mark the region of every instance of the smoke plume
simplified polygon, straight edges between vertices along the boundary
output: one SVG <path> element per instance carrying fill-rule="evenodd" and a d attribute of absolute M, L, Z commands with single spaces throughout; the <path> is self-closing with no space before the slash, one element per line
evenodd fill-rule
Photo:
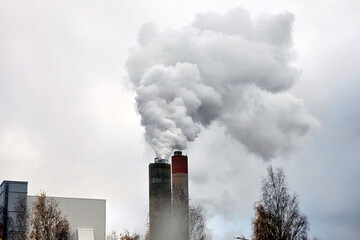
<path fill-rule="evenodd" d="M 292 14 L 284 13 L 273 15 L 263 15 L 253 20 L 248 12 L 241 8 L 236 8 L 223 15 L 213 12 L 198 14 L 191 24 L 178 30 L 168 30 L 159 32 L 153 24 L 145 24 L 139 32 L 138 46 L 131 50 L 126 65 L 130 80 L 136 90 L 136 98 L 138 110 L 141 115 L 141 123 L 145 128 L 147 141 L 152 145 L 157 157 L 168 159 L 173 149 L 185 149 L 188 141 L 194 141 L 198 136 L 202 127 L 208 126 L 215 121 L 220 122 L 226 131 L 249 150 L 266 160 L 289 152 L 319 126 L 318 121 L 308 113 L 302 101 L 287 93 L 299 77 L 299 70 L 291 65 L 293 57 L 291 30 L 294 19 Z"/>

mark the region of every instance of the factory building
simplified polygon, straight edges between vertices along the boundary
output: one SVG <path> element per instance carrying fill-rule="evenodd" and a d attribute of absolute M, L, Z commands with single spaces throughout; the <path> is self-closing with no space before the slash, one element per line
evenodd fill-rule
<path fill-rule="evenodd" d="M 70 228 L 70 240 L 105 240 L 106 208 L 106 200 L 100 199 L 72 198 L 56 197 L 46 196 L 58 202 L 58 206 L 62 213 L 66 217 L 69 222 Z M 0 239 L 5 240 L 15 239 L 13 237 L 18 231 L 23 231 L 19 224 L 25 224 L 18 220 L 18 216 L 22 216 L 20 211 L 25 208 L 30 215 L 33 204 L 36 200 L 36 196 L 27 195 L 27 191 L 28 183 L 20 181 L 4 181 L 0 186 Z M 19 209 L 19 205 L 25 206 Z"/>
<path fill-rule="evenodd" d="M 26 208 L 27 189 L 28 183 L 20 181 L 3 181 L 0 187 L 0 239 L 4 240 L 8 239 L 12 239 L 12 237 L 19 231 L 23 231 L 21 228 L 22 225 L 25 224 L 23 220 L 19 222 L 18 218 L 21 211 L 22 211 L 21 206 Z"/>
<path fill-rule="evenodd" d="M 149 221 L 149 234 L 150 240 L 166 240 L 170 239 L 179 240 L 189 240 L 189 211 L 188 176 L 188 160 L 187 156 L 183 155 L 181 151 L 175 151 L 172 157 L 172 166 L 165 160 L 155 158 L 155 162 L 149 164 Z"/>

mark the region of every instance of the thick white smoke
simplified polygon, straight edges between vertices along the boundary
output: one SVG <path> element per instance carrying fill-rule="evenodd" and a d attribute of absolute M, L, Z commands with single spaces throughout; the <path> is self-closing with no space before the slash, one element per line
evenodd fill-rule
<path fill-rule="evenodd" d="M 291 35 L 293 16 L 289 13 L 262 16 L 253 21 L 247 11 L 241 8 L 236 8 L 223 15 L 212 12 L 197 15 L 193 23 L 178 30 L 169 30 L 159 33 L 153 24 L 145 24 L 139 32 L 139 45 L 131 50 L 126 66 L 131 81 L 136 90 L 138 111 L 141 115 L 141 123 L 145 127 L 147 140 L 153 147 L 158 158 L 168 159 L 173 149 L 185 149 L 188 141 L 194 141 L 200 132 L 202 126 L 208 126 L 214 121 L 219 121 L 229 133 L 249 150 L 266 160 L 288 152 L 295 147 L 319 125 L 318 121 L 308 114 L 302 102 L 284 91 L 290 88 L 298 78 L 300 72 L 290 65 L 293 57 Z"/>

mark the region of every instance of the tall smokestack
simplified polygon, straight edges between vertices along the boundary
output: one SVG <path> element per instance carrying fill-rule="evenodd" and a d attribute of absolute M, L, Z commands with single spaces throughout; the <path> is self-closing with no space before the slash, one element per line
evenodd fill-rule
<path fill-rule="evenodd" d="M 149 222 L 150 220 L 149 232 L 150 240 L 168 240 L 170 235 L 171 225 L 171 183 L 170 164 L 168 164 L 166 160 L 160 159 L 155 158 L 155 163 L 151 163 L 149 166 Z"/>
<path fill-rule="evenodd" d="M 188 179 L 188 157 L 184 155 L 183 156 L 181 151 L 175 151 L 172 157 L 172 198 L 174 222 L 174 233 L 176 237 L 176 240 L 189 240 L 189 214 Z"/>

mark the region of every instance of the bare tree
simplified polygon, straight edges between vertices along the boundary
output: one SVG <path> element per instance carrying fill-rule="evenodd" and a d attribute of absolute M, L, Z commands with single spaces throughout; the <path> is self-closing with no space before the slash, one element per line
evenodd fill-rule
<path fill-rule="evenodd" d="M 32 216 L 30 222 L 32 229 L 30 235 L 30 239 L 39 240 L 55 240 L 53 239 L 62 240 L 68 240 L 70 236 L 70 232 L 69 223 L 65 216 L 63 218 L 61 211 L 58 206 L 58 204 L 55 200 L 51 198 L 47 198 L 46 194 L 43 192 L 37 196 L 36 200 L 33 205 L 32 210 Z"/>
<path fill-rule="evenodd" d="M 113 231 L 106 236 L 106 240 L 119 240 L 119 237 L 116 231 Z"/>
<path fill-rule="evenodd" d="M 120 233 L 120 237 L 119 240 L 139 240 L 140 238 L 139 234 L 136 233 L 130 234 L 128 230 L 124 230 L 126 231 L 124 233 Z"/>
<path fill-rule="evenodd" d="M 282 169 L 276 169 L 275 173 L 271 165 L 268 169 L 268 176 L 263 180 L 262 195 L 259 203 L 256 204 L 255 209 L 255 217 L 252 222 L 253 228 L 253 240 L 307 240 L 308 224 L 306 216 L 300 214 L 299 210 L 298 197 L 296 194 L 289 195 L 285 176 Z"/>
<path fill-rule="evenodd" d="M 21 195 L 23 196 L 19 196 L 18 200 L 16 203 L 14 208 L 16 212 L 16 221 L 15 225 L 16 227 L 15 232 L 13 235 L 15 240 L 28 240 L 27 235 L 28 217 L 27 208 L 26 195 Z"/>
<path fill-rule="evenodd" d="M 15 203 L 14 207 L 14 211 L 10 212 L 13 214 L 9 214 L 5 208 L 1 207 L 0 210 L 1 220 L 0 229 L 1 227 L 0 235 L 0 239 L 15 240 L 27 240 L 27 214 L 26 199 L 26 195 L 20 195 Z"/>
<path fill-rule="evenodd" d="M 206 217 L 205 219 L 203 208 L 200 206 L 195 207 L 190 205 L 189 210 L 189 228 L 190 240 L 205 240 L 209 239 L 206 233 Z"/>
<path fill-rule="evenodd" d="M 140 239 L 140 235 L 136 233 L 130 234 L 128 230 L 125 229 L 124 233 L 120 233 L 119 236 L 116 231 L 112 231 L 111 233 L 106 236 L 106 240 L 138 240 Z"/>
<path fill-rule="evenodd" d="M 0 210 L 0 239 L 6 239 L 8 234 L 8 226 L 13 223 L 12 222 L 11 219 L 9 220 L 7 215 L 7 211 L 4 206 L 3 208 L 1 205 Z"/>

